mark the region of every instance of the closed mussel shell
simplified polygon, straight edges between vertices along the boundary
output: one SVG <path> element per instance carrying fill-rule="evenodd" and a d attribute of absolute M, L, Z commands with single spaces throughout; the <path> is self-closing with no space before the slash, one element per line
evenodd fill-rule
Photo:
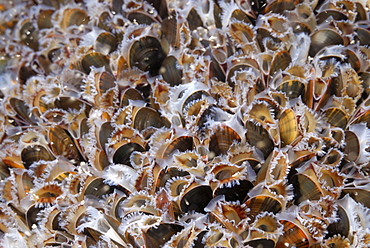
<path fill-rule="evenodd" d="M 254 220 L 257 215 L 266 212 L 271 212 L 275 214 L 279 212 L 283 209 L 283 207 L 280 201 L 274 197 L 266 195 L 258 195 L 248 199 L 245 203 L 246 205 L 250 210 L 249 214 L 251 219 Z"/>
<path fill-rule="evenodd" d="M 79 162 L 81 159 L 80 154 L 71 136 L 63 129 L 59 126 L 55 126 L 57 127 L 51 128 L 49 130 L 49 135 L 50 145 L 53 152 L 56 156 L 62 156 L 73 162 Z"/>
<path fill-rule="evenodd" d="M 60 25 L 62 29 L 65 29 L 73 25 L 79 26 L 82 25 L 87 24 L 89 21 L 89 17 L 87 13 L 84 10 L 75 8 L 73 9 L 69 9 L 69 8 L 64 11 L 64 14 L 61 22 Z"/>
<path fill-rule="evenodd" d="M 38 31 L 34 26 L 31 21 L 25 21 L 22 25 L 19 32 L 20 38 L 22 43 L 28 46 L 32 49 L 36 51 L 38 50 L 39 43 L 38 42 L 39 38 L 38 35 Z"/>
<path fill-rule="evenodd" d="M 171 156 L 173 153 L 177 151 L 182 152 L 193 150 L 194 146 L 194 141 L 192 136 L 180 136 L 171 141 L 171 142 L 165 149 L 162 156 L 163 158 L 167 158 Z"/>
<path fill-rule="evenodd" d="M 181 69 L 179 69 L 179 65 L 177 59 L 173 56 L 169 56 L 164 59 L 164 60 L 160 69 L 159 72 L 162 76 L 164 80 L 172 86 L 180 85 L 182 81 L 183 74 Z"/>
<path fill-rule="evenodd" d="M 39 145 L 31 145 L 27 146 L 22 150 L 21 155 L 22 160 L 25 167 L 28 168 L 35 162 L 42 160 L 46 161 L 50 161 L 54 160 L 54 157 L 46 147 L 42 145 L 38 144 Z"/>
<path fill-rule="evenodd" d="M 255 122 L 250 121 L 246 121 L 246 122 L 245 126 L 247 130 L 246 134 L 246 138 L 249 144 L 256 147 L 257 148 L 261 151 L 265 159 L 266 158 L 267 158 L 272 151 L 274 146 L 274 143 L 269 133 L 262 125 Z"/>
<path fill-rule="evenodd" d="M 285 109 L 281 114 L 279 120 L 278 127 L 279 125 L 280 138 L 282 146 L 285 146 L 290 144 L 297 138 L 299 133 L 297 120 L 294 111 L 291 109 Z"/>
<path fill-rule="evenodd" d="M 120 106 L 123 107 L 128 106 L 130 100 L 139 100 L 144 101 L 144 98 L 142 94 L 137 90 L 133 88 L 129 88 L 125 90 L 122 93 Z"/>
<path fill-rule="evenodd" d="M 148 127 L 154 127 L 158 128 L 165 127 L 170 127 L 170 123 L 168 121 L 165 117 L 161 117 L 159 113 L 153 109 L 148 107 L 142 107 L 135 112 L 134 117 L 133 123 L 133 127 L 138 130 L 141 131 Z"/>
<path fill-rule="evenodd" d="M 231 128 L 227 126 L 220 126 L 216 127 L 212 136 L 211 137 L 209 145 L 209 150 L 212 156 L 218 156 L 222 154 L 226 154 L 230 147 L 233 142 L 240 142 L 241 138 L 238 133 Z"/>
<path fill-rule="evenodd" d="M 210 186 L 206 185 L 200 185 L 196 183 L 192 183 L 185 191 L 181 198 L 180 203 L 180 207 L 182 212 L 184 213 L 188 213 L 193 211 L 201 213 L 205 213 L 205 208 L 211 200 L 213 198 L 212 195 L 212 190 Z"/>
<path fill-rule="evenodd" d="M 288 247 L 294 247 L 307 248 L 309 247 L 309 243 L 308 238 L 306 234 L 302 229 L 301 227 L 295 224 L 295 223 L 288 220 L 280 220 L 280 223 L 284 226 L 283 230 L 283 234 L 279 239 L 276 244 L 275 248 L 283 248 L 287 247 L 286 244 L 288 244 Z"/>
<path fill-rule="evenodd" d="M 170 240 L 172 236 L 181 231 L 184 227 L 180 225 L 176 224 L 163 223 L 158 226 L 149 228 L 148 230 L 143 233 L 144 238 L 145 242 L 145 246 L 148 247 L 159 248 L 163 246 L 166 242 Z"/>
<path fill-rule="evenodd" d="M 342 36 L 337 32 L 331 29 L 323 29 L 315 31 L 311 35 L 311 44 L 310 48 L 309 55 L 313 57 L 323 48 L 327 46 L 336 45 L 344 45 L 344 42 Z"/>
<path fill-rule="evenodd" d="M 137 67 L 143 71 L 149 71 L 153 75 L 157 75 L 162 63 L 166 56 L 163 50 L 159 41 L 155 37 L 149 36 L 145 36 L 136 41 L 131 45 L 129 53 L 129 62 L 131 67 Z"/>
<path fill-rule="evenodd" d="M 348 120 L 349 119 L 346 113 L 342 110 L 338 108 L 333 107 L 333 108 L 326 109 L 324 113 L 327 119 L 327 122 L 331 124 L 333 126 L 338 127 L 343 129 L 347 126 Z"/>
<path fill-rule="evenodd" d="M 89 74 L 91 70 L 91 66 L 95 66 L 93 67 L 98 68 L 105 67 L 106 71 L 110 71 L 110 68 L 109 57 L 101 53 L 97 52 L 92 52 L 83 56 L 80 62 L 81 69 L 84 73 Z"/>
<path fill-rule="evenodd" d="M 301 82 L 297 80 L 288 80 L 279 85 L 276 89 L 277 90 L 285 93 L 288 98 L 292 99 L 296 98 L 300 96 L 303 97 L 305 93 L 305 85 Z"/>

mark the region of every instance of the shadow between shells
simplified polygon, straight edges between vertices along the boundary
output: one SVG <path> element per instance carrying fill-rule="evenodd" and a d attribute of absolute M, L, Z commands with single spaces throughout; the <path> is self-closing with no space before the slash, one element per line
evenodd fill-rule
<path fill-rule="evenodd" d="M 370 88 L 369 58 L 370 32 L 368 2 L 363 0 L 202 0 L 198 1 L 166 0 L 49 0 L 15 0 L 0 4 L 0 247 L 179 247 L 278 247 L 370 247 Z"/>

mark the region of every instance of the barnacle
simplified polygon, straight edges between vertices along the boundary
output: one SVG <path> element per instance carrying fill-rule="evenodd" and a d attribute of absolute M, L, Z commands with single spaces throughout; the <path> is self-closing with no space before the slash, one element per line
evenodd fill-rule
<path fill-rule="evenodd" d="M 369 3 L 363 0 L 190 0 L 186 1 L 166 0 L 18 0 L 0 2 L 0 247 L 266 247 L 370 247 L 370 77 L 369 70 L 370 46 Z"/>

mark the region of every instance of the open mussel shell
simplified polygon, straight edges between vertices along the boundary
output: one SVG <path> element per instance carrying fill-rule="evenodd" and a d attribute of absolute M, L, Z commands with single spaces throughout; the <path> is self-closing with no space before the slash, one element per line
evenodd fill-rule
<path fill-rule="evenodd" d="M 136 41 L 131 45 L 129 53 L 129 59 L 130 67 L 136 67 L 143 71 L 149 71 L 153 75 L 157 75 L 159 70 L 161 67 L 162 63 L 166 56 L 159 41 L 155 37 L 149 36 L 145 36 Z"/>
<path fill-rule="evenodd" d="M 96 39 L 94 46 L 94 49 L 98 52 L 104 54 L 108 54 L 116 50 L 116 49 L 118 45 L 118 41 L 116 37 L 112 34 L 108 32 L 102 32 Z"/>
<path fill-rule="evenodd" d="M 360 43 L 360 45 L 367 46 L 370 44 L 370 33 L 367 29 L 361 28 L 359 27 L 354 30 L 356 34 L 354 39 Z"/>
<path fill-rule="evenodd" d="M 349 119 L 346 113 L 341 109 L 333 107 L 333 108 L 326 109 L 324 113 L 327 119 L 327 122 L 331 124 L 333 126 L 338 127 L 344 129 L 347 125 Z"/>
<path fill-rule="evenodd" d="M 219 187 L 214 190 L 214 196 L 224 195 L 226 201 L 233 202 L 237 201 L 241 202 L 246 198 L 248 193 L 253 187 L 254 186 L 250 181 L 246 180 L 241 180 L 237 182 L 236 182 L 230 187 L 223 185 L 223 187 Z"/>
<path fill-rule="evenodd" d="M 93 177 L 89 177 L 87 180 L 85 185 L 83 189 L 82 190 L 81 197 L 89 196 L 93 196 L 97 198 L 102 198 L 102 197 L 110 194 L 113 193 L 114 188 L 109 185 L 105 183 L 103 178 Z"/>
<path fill-rule="evenodd" d="M 274 77 L 275 74 L 280 70 L 284 70 L 288 67 L 291 62 L 292 61 L 291 56 L 287 51 L 282 51 L 280 52 L 275 54 L 271 63 L 269 74 L 270 77 Z"/>
<path fill-rule="evenodd" d="M 39 30 L 47 28 L 52 28 L 53 26 L 52 21 L 51 23 L 52 16 L 54 13 L 55 12 L 51 9 L 47 9 L 40 12 L 37 21 L 38 26 L 37 24 Z"/>
<path fill-rule="evenodd" d="M 367 189 L 362 188 L 348 187 L 349 188 L 345 188 L 342 190 L 342 194 L 341 196 L 348 194 L 357 202 L 363 204 L 365 207 L 370 208 L 370 203 L 369 199 L 370 195 L 370 191 Z"/>
<path fill-rule="evenodd" d="M 139 10 L 135 11 L 133 11 L 127 14 L 127 19 L 131 21 L 131 22 L 135 22 L 139 24 L 151 25 L 151 24 L 156 22 L 156 21 L 153 16 L 149 15 L 149 14 Z"/>
<path fill-rule="evenodd" d="M 55 183 L 51 183 L 40 187 L 40 188 L 35 190 L 33 194 L 33 198 L 35 198 L 35 201 L 38 206 L 48 206 L 53 205 L 56 203 L 56 199 L 63 194 L 63 191 L 61 186 Z"/>
<path fill-rule="evenodd" d="M 313 178 L 310 177 L 305 174 L 296 174 L 292 177 L 291 181 L 293 185 L 294 189 L 295 199 L 295 204 L 299 205 L 298 204 L 306 200 L 319 200 L 323 195 L 320 184 L 319 183 L 317 179 Z"/>

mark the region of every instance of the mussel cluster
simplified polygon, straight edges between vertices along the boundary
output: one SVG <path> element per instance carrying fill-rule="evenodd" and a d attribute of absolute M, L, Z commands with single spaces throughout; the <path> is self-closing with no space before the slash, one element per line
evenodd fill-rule
<path fill-rule="evenodd" d="M 370 37 L 369 2 L 363 0 L 77 0 L 14 0 L 0 3 L 0 247 L 196 247 L 370 247 Z"/>

